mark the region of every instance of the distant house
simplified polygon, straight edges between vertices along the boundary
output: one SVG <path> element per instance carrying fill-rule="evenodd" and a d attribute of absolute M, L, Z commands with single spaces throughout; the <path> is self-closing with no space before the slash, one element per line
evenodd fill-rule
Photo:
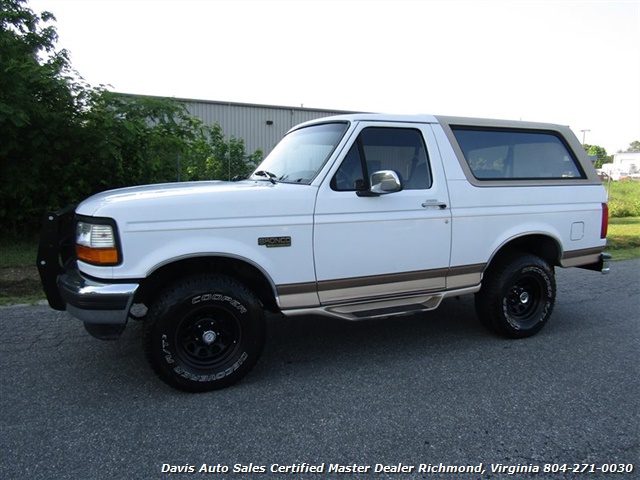
<path fill-rule="evenodd" d="M 613 180 L 618 180 L 629 177 L 636 178 L 640 178 L 640 152 L 623 152 L 614 154 L 613 163 L 607 163 L 603 164 L 601 170 L 609 176 Z"/>

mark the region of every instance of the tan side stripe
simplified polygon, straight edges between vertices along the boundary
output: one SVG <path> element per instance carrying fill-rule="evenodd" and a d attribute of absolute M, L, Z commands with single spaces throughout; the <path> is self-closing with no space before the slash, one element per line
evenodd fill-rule
<path fill-rule="evenodd" d="M 318 301 L 317 292 L 323 299 L 323 304 L 330 297 L 332 301 L 385 296 L 382 292 L 381 287 L 388 286 L 396 286 L 388 292 L 392 295 L 407 293 L 437 291 L 455 287 L 477 285 L 480 281 L 480 274 L 485 267 L 485 263 L 469 265 L 427 270 L 329 280 L 318 282 L 307 282 L 296 284 L 278 285 L 277 289 L 280 299 L 281 307 L 309 306 L 316 305 Z M 428 280 L 442 279 L 442 284 L 438 286 Z M 445 277 L 449 279 L 447 287 L 443 284 Z M 326 292 L 334 292 L 327 297 L 326 297 Z M 371 291 L 366 293 L 367 287 L 370 287 Z"/>
<path fill-rule="evenodd" d="M 604 250 L 605 246 L 600 247 L 585 249 L 568 251 L 564 252 L 562 258 L 565 259 L 570 259 L 574 258 L 600 254 Z"/>
<path fill-rule="evenodd" d="M 448 277 L 454 276 L 471 274 L 478 273 L 482 272 L 487 264 L 481 263 L 480 264 L 476 264 L 460 266 L 450 267 Z"/>
<path fill-rule="evenodd" d="M 388 274 L 360 277 L 356 277 L 344 279 L 330 280 L 319 282 L 318 289 L 320 291 L 341 290 L 349 288 L 390 284 L 437 278 L 446 276 L 448 269 L 444 268 L 442 269 L 427 270 L 404 273 Z"/>
<path fill-rule="evenodd" d="M 396 283 L 410 281 L 442 277 L 447 275 L 454 276 L 478 273 L 483 271 L 485 264 L 475 264 L 473 265 L 457 266 L 449 269 L 445 268 L 410 272 L 359 277 L 322 281 L 318 283 L 318 291 L 324 291 L 348 288 Z M 284 295 L 291 295 L 315 292 L 316 286 L 316 282 L 306 282 L 304 283 L 279 285 L 277 288 L 279 294 Z"/>
<path fill-rule="evenodd" d="M 293 295 L 311 293 L 316 291 L 316 282 L 304 282 L 306 283 L 290 284 L 281 285 L 277 286 L 278 295 Z"/>

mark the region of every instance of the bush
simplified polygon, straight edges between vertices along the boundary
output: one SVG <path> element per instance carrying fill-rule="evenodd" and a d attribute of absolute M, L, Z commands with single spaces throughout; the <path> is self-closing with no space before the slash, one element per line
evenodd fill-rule
<path fill-rule="evenodd" d="M 260 151 L 247 156 L 243 139 L 225 139 L 219 125 L 207 126 L 199 119 L 191 117 L 180 102 L 168 99 L 118 94 L 87 85 L 74 73 L 66 50 L 56 50 L 57 33 L 52 23 L 56 18 L 50 13 L 37 14 L 25 6 L 27 0 L 1 0 L 0 13 L 0 180 L 0 235 L 4 238 L 24 238 L 38 232 L 43 213 L 77 203 L 91 194 L 116 187 L 192 179 L 229 179 L 233 176 L 246 176 L 263 156 Z"/>
<path fill-rule="evenodd" d="M 607 185 L 609 192 L 609 199 L 608 204 L 610 217 L 614 218 L 631 217 L 636 217 L 640 216 L 640 182 L 630 181 L 621 181 L 619 182 L 612 182 Z"/>

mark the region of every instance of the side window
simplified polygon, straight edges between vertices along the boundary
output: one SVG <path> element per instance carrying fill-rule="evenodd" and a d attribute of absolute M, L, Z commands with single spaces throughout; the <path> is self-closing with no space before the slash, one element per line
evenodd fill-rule
<path fill-rule="evenodd" d="M 378 127 L 369 127 L 363 129 L 345 157 L 339 169 L 332 180 L 331 187 L 338 191 L 354 191 L 368 188 L 370 175 L 381 170 L 393 170 L 398 174 L 402 182 L 404 189 L 429 189 L 432 183 L 426 147 L 420 131 L 414 129 Z"/>
<path fill-rule="evenodd" d="M 585 178 L 584 173 L 560 137 L 553 133 L 544 131 L 491 129 L 452 126 L 452 130 L 474 177 L 479 180 L 505 180 Z"/>

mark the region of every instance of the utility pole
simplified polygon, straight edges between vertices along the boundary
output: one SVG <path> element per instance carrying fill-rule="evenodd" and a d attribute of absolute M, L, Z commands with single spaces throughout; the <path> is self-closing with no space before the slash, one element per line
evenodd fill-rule
<path fill-rule="evenodd" d="M 581 130 L 581 131 L 583 135 L 582 142 L 583 147 L 585 143 L 585 140 L 586 132 L 590 132 L 590 130 L 588 129 L 585 129 Z"/>

